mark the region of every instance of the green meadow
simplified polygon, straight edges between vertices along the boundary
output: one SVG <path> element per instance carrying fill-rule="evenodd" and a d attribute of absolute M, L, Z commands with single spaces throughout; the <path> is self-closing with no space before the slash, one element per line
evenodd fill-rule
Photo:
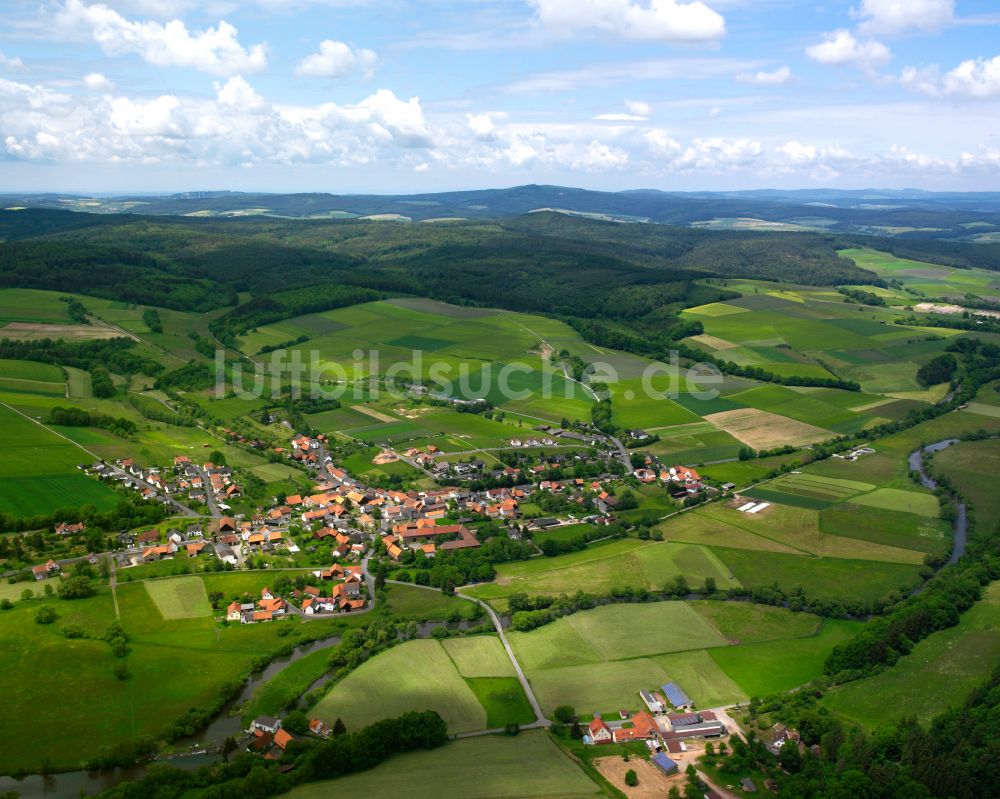
<path fill-rule="evenodd" d="M 958 625 L 932 634 L 915 645 L 910 653 L 878 675 L 849 683 L 830 692 L 823 698 L 822 703 L 833 712 L 870 729 L 897 718 L 904 712 L 925 724 L 937 715 L 963 702 L 967 696 L 995 667 L 1000 657 L 1000 582 L 994 582 L 987 588 L 983 599 L 962 615 Z"/>
<path fill-rule="evenodd" d="M 334 686 L 311 712 L 331 724 L 340 717 L 349 730 L 356 730 L 376 721 L 398 715 L 407 710 L 435 710 L 444 718 L 451 733 L 487 729 L 487 711 L 467 683 L 444 647 L 437 640 L 421 639 L 399 644 L 367 661 Z"/>
<path fill-rule="evenodd" d="M 584 718 L 597 711 L 611 716 L 620 708 L 637 709 L 642 706 L 637 691 L 656 688 L 669 681 L 677 681 L 698 707 L 712 707 L 746 700 L 752 693 L 754 672 L 761 666 L 752 653 L 763 647 L 771 647 L 772 655 L 785 646 L 791 660 L 771 679 L 790 688 L 821 675 L 824 656 L 849 634 L 847 626 L 841 634 L 825 633 L 824 621 L 814 616 L 738 602 L 702 601 L 609 605 L 573 614 L 529 632 L 514 632 L 508 636 L 544 709 L 549 712 L 559 704 L 572 704 Z"/>
<path fill-rule="evenodd" d="M 334 631 L 326 621 L 306 628 L 300 623 L 219 627 L 205 598 L 206 586 L 230 589 L 263 585 L 266 576 L 249 572 L 118 584 L 117 595 L 122 625 L 130 639 L 126 658 L 119 660 L 101 638 L 116 616 L 110 591 L 103 589 L 94 597 L 78 600 L 40 599 L 17 602 L 12 609 L 0 611 L 0 644 L 9 659 L 0 677 L 0 686 L 10 711 L 17 714 L 20 734 L 0 754 L 0 774 L 20 768 L 37 770 L 44 763 L 56 768 L 78 768 L 82 760 L 96 755 L 101 746 L 116 744 L 140 736 L 158 737 L 190 708 L 210 706 L 223 686 L 245 677 L 253 660 L 295 640 L 300 627 L 311 634 Z M 53 625 L 35 623 L 35 611 L 48 604 L 59 614 Z M 65 709 L 99 699 L 100 712 L 75 714 Z M 63 634 L 67 627 L 81 629 L 83 637 L 70 639 Z M 119 679 L 114 670 L 124 663 L 127 679 Z M 277 633 L 287 624 L 294 634 L 283 638 Z M 39 673 L 52 677 L 39 680 Z"/>
<path fill-rule="evenodd" d="M 582 799 L 603 795 L 602 791 L 573 759 L 562 750 L 545 731 L 533 731 L 514 736 L 486 736 L 456 741 L 429 752 L 416 752 L 399 755 L 369 771 L 329 781 L 300 786 L 288 794 L 289 799 L 324 799 L 336 795 L 379 796 L 434 796 L 443 799 Z"/>
<path fill-rule="evenodd" d="M 25 417 L 5 405 L 0 404 L 0 512 L 21 516 L 47 514 L 61 508 L 92 504 L 100 510 L 110 509 L 118 502 L 118 495 L 108 486 L 83 474 L 77 467 L 91 462 L 95 459 L 73 443 Z"/>

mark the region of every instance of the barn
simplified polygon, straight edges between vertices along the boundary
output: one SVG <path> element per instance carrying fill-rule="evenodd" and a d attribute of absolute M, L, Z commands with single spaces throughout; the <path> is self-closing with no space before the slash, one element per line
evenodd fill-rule
<path fill-rule="evenodd" d="M 661 752 L 653 755 L 649 761 L 667 776 L 678 771 L 678 766 L 676 762 L 669 758 L 666 754 Z"/>
<path fill-rule="evenodd" d="M 680 687 L 675 683 L 669 683 L 662 686 L 662 690 L 668 701 L 676 708 L 688 707 L 692 705 L 692 701 Z"/>

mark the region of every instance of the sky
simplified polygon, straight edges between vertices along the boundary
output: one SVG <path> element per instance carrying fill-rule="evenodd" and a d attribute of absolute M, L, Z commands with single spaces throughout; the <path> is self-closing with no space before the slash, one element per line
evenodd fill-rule
<path fill-rule="evenodd" d="M 814 2 L 783 0 L 110 0 L 0 0 L 0 192 L 146 193 L 220 189 L 275 192 L 412 193 L 547 183 L 598 189 L 720 190 L 762 188 L 921 188 L 935 190 L 1000 190 L 1000 0 L 861 0 Z"/>

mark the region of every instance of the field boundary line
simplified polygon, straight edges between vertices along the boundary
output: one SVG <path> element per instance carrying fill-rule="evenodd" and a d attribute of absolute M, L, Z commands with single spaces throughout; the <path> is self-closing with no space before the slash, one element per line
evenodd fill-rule
<path fill-rule="evenodd" d="M 61 438 L 87 454 L 91 457 L 97 460 L 102 460 L 101 458 L 75 441 L 53 429 L 42 422 L 26 414 L 3 401 L 0 401 L 0 405 L 16 413 L 35 424 L 45 429 L 51 433 Z"/>

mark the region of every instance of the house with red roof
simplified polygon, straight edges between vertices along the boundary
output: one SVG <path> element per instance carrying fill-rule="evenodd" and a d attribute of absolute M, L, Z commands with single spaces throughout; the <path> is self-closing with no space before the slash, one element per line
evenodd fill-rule
<path fill-rule="evenodd" d="M 594 719 L 589 723 L 587 728 L 589 737 L 594 744 L 601 744 L 612 743 L 614 739 L 613 733 L 599 715 L 595 714 Z"/>

